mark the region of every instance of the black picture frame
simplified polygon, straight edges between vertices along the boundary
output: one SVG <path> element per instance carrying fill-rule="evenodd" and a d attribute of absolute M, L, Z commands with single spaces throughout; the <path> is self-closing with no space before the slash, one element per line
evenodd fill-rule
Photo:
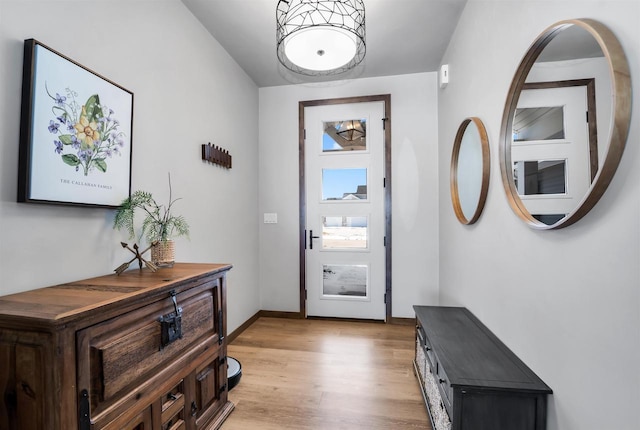
<path fill-rule="evenodd" d="M 117 84 L 34 39 L 26 39 L 24 43 L 24 49 L 17 202 L 23 202 L 111 208 L 117 208 L 124 199 L 131 195 L 131 178 L 133 114 L 133 93 Z"/>

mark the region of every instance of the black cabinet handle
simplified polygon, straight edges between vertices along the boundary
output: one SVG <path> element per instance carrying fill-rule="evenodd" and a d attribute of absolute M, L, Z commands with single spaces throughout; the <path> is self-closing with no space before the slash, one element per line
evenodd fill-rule
<path fill-rule="evenodd" d="M 445 380 L 440 378 L 439 381 L 440 384 L 442 384 L 446 382 Z"/>

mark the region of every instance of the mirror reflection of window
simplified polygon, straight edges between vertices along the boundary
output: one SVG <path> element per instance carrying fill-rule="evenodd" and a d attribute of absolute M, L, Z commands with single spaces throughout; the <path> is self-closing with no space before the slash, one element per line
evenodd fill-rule
<path fill-rule="evenodd" d="M 366 138 L 366 119 L 350 119 L 350 120 L 327 122 L 323 122 L 323 152 L 358 151 L 363 151 L 367 149 Z"/>
<path fill-rule="evenodd" d="M 552 107 L 518 108 L 515 114 L 513 124 L 513 138 L 514 142 L 566 139 L 565 138 L 564 121 L 564 110 L 562 106 Z"/>
<path fill-rule="evenodd" d="M 567 180 L 566 171 L 566 160 L 533 160 L 531 161 L 518 161 L 514 162 L 514 182 L 519 195 L 524 196 L 529 195 L 552 194 L 566 194 L 566 186 Z"/>

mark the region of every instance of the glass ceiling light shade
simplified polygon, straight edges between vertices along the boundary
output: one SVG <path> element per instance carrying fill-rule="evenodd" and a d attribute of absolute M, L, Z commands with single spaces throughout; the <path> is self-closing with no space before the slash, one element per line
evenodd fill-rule
<path fill-rule="evenodd" d="M 312 76 L 323 76 L 343 73 L 357 66 L 364 58 L 366 50 L 365 41 L 365 14 L 363 0 L 279 0 L 276 11 L 277 29 L 277 57 L 283 66 L 296 73 Z"/>
<path fill-rule="evenodd" d="M 337 134 L 343 138 L 348 141 L 353 141 L 365 137 L 366 133 L 362 121 L 356 120 L 343 121 L 345 122 L 340 123 Z"/>

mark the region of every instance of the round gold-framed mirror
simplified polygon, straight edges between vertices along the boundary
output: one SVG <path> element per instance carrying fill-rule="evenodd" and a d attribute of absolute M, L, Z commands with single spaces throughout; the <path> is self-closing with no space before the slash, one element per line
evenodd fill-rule
<path fill-rule="evenodd" d="M 518 67 L 507 95 L 500 132 L 500 165 L 503 184 L 510 205 L 516 214 L 532 228 L 543 230 L 563 228 L 573 224 L 587 214 L 605 192 L 617 168 L 627 140 L 631 111 L 631 85 L 629 68 L 625 54 L 617 38 L 604 24 L 592 19 L 574 19 L 557 22 L 542 32 L 530 47 Z"/>
<path fill-rule="evenodd" d="M 459 127 L 455 139 L 452 154 L 450 174 L 450 183 L 452 203 L 457 219 L 463 224 L 467 225 L 475 223 L 480 216 L 484 207 L 488 190 L 490 171 L 490 152 L 487 134 L 483 122 L 477 117 L 465 118 Z"/>

